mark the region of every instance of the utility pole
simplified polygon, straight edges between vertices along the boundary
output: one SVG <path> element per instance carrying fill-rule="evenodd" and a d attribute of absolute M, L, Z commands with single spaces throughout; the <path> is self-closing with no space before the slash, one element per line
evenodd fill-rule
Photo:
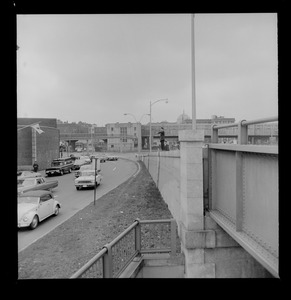
<path fill-rule="evenodd" d="M 194 14 L 191 14 L 191 49 L 192 67 L 192 129 L 195 130 L 196 130 L 196 100 L 195 81 L 195 46 L 194 27 Z"/>
<path fill-rule="evenodd" d="M 95 158 L 95 166 L 94 170 L 95 168 L 94 181 L 94 205 L 95 207 L 96 192 L 96 177 L 97 163 L 97 159 L 95 156 L 94 160 Z"/>

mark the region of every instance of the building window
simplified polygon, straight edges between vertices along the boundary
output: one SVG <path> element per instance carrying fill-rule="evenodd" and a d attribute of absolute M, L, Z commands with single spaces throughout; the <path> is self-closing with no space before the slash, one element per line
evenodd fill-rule
<path fill-rule="evenodd" d="M 127 127 L 120 127 L 120 133 L 121 135 L 126 136 L 127 134 Z"/>
<path fill-rule="evenodd" d="M 136 131 L 136 127 L 134 127 L 135 132 Z"/>
<path fill-rule="evenodd" d="M 111 148 L 114 148 L 114 145 L 112 143 Z"/>
<path fill-rule="evenodd" d="M 111 131 L 115 130 L 113 129 L 115 128 L 111 127 Z"/>

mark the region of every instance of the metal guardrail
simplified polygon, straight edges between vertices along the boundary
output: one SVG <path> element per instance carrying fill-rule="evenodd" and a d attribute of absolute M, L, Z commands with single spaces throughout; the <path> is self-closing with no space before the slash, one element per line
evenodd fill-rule
<path fill-rule="evenodd" d="M 160 253 L 167 252 L 173 255 L 176 253 L 177 233 L 176 221 L 174 219 L 148 220 L 141 220 L 137 219 L 129 227 L 112 241 L 104 246 L 100 252 L 96 255 L 75 273 L 70 278 L 115 278 L 119 276 L 136 256 L 146 253 Z"/>
<path fill-rule="evenodd" d="M 221 125 L 217 125 L 217 124 L 212 125 L 212 129 L 218 130 L 217 129 L 232 127 L 236 127 L 242 125 L 240 126 L 245 126 L 257 124 L 272 122 L 274 122 L 278 121 L 278 116 L 275 116 L 273 117 L 264 118 L 252 120 L 249 121 L 243 120 L 239 122 L 234 123 L 230 123 Z"/>
<path fill-rule="evenodd" d="M 270 146 L 248 145 L 248 125 L 261 123 L 278 121 L 278 117 L 274 117 L 247 121 L 241 121 L 237 123 L 222 125 L 214 125 L 212 128 L 212 140 L 208 147 L 208 170 L 209 182 L 208 187 L 205 187 L 205 191 L 209 190 L 209 197 L 204 198 L 206 210 L 209 208 L 210 216 L 224 229 L 244 248 L 268 270 L 275 276 L 278 277 L 278 268 L 279 250 L 278 235 L 279 231 L 278 212 L 278 146 Z M 238 126 L 238 144 L 218 144 L 218 128 Z"/>
<path fill-rule="evenodd" d="M 221 125 L 215 125 L 217 124 L 212 125 L 211 130 L 211 142 L 214 143 L 218 143 L 218 130 L 220 129 L 232 127 L 237 127 L 238 129 L 238 144 L 247 144 L 248 142 L 248 125 L 251 125 L 263 123 L 274 122 L 278 121 L 278 115 L 274 117 L 264 118 L 252 120 L 250 121 L 242 120 L 238 122 L 234 123 L 227 124 Z"/>

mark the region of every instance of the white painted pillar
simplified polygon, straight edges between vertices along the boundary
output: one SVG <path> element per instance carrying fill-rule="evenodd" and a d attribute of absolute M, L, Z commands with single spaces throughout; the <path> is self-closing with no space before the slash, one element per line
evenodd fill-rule
<path fill-rule="evenodd" d="M 203 165 L 202 148 L 204 141 L 204 132 L 196 130 L 179 130 L 180 152 L 180 160 L 181 164 L 180 166 L 181 184 L 180 188 L 181 210 L 181 221 L 187 230 L 200 230 L 204 229 L 203 202 Z"/>
<path fill-rule="evenodd" d="M 203 151 L 202 147 L 204 143 L 204 131 L 200 130 L 179 130 L 180 152 L 180 200 L 181 202 L 179 234 L 181 239 L 181 248 L 185 257 L 185 272 L 184 276 L 187 278 L 211 278 L 215 277 L 215 267 L 214 263 L 205 263 L 205 248 L 215 248 L 215 236 L 214 231 L 204 229 L 203 185 Z"/>

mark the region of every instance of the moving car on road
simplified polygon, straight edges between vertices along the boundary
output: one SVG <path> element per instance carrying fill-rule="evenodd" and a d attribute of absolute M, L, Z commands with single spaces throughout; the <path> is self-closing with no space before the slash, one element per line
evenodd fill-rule
<path fill-rule="evenodd" d="M 84 170 L 80 172 L 79 177 L 75 179 L 75 186 L 77 190 L 82 189 L 80 188 L 94 187 L 100 185 L 102 179 L 102 175 L 96 169 L 96 175 L 94 169 L 90 169 L 88 170 Z"/>
<path fill-rule="evenodd" d="M 81 157 L 78 159 L 76 159 L 73 165 L 73 168 L 71 169 L 75 170 L 79 170 L 81 166 L 91 163 L 90 158 L 88 163 L 88 159 L 86 159 Z"/>
<path fill-rule="evenodd" d="M 52 215 L 58 215 L 61 204 L 56 200 L 51 192 L 43 190 L 39 190 L 37 191 L 33 191 L 22 194 L 18 196 L 18 228 L 23 227 L 30 227 L 30 229 L 34 229 L 38 226 L 39 222 L 40 222 Z"/>
<path fill-rule="evenodd" d="M 44 173 L 48 176 L 55 175 L 62 175 L 65 173 L 71 173 L 71 171 L 73 168 L 73 163 L 71 157 L 65 157 L 67 158 L 62 158 L 54 159 L 51 164 L 51 167 L 46 169 Z"/>
<path fill-rule="evenodd" d="M 111 156 L 108 156 L 107 160 L 112 161 L 118 160 L 118 157 L 114 155 L 109 155 Z"/>
<path fill-rule="evenodd" d="M 46 181 L 43 177 L 37 177 L 35 178 L 22 178 L 17 180 L 18 182 L 18 193 L 23 193 L 34 190 L 51 190 L 59 185 L 57 180 L 50 181 Z"/>
<path fill-rule="evenodd" d="M 96 158 L 100 160 L 101 163 L 103 163 L 107 161 L 107 156 L 106 155 L 102 155 L 98 154 L 100 155 L 94 155 L 90 156 L 92 157 L 92 159 Z"/>

